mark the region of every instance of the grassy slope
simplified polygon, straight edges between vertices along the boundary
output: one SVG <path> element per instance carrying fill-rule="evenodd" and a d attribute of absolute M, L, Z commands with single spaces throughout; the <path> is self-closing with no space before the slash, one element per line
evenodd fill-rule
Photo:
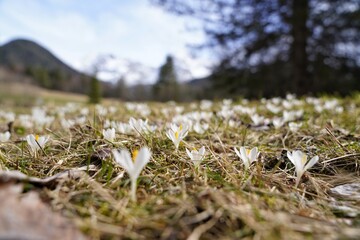
<path fill-rule="evenodd" d="M 0 105 L 9 107 L 10 106 L 15 107 L 24 106 L 22 107 L 32 106 L 38 104 L 42 101 L 47 103 L 64 104 L 68 102 L 84 103 L 87 101 L 87 97 L 83 95 L 77 94 L 68 93 L 56 91 L 52 91 L 40 88 L 33 85 L 24 84 L 20 83 L 6 83 L 0 82 Z"/>
<path fill-rule="evenodd" d="M 173 110 L 170 105 L 151 104 L 152 113 L 149 117 L 149 122 L 159 124 L 159 130 L 154 134 L 147 136 L 125 135 L 118 134 L 116 142 L 112 144 L 102 139 L 101 132 L 105 118 L 127 122 L 130 117 L 140 117 L 141 113 L 126 110 L 123 103 L 105 103 L 117 107 L 117 112 L 101 117 L 95 114 L 92 107 L 86 124 L 64 131 L 60 126 L 58 117 L 48 129 L 28 130 L 23 134 L 13 134 L 11 142 L 0 146 L 0 169 L 13 169 L 21 171 L 32 176 L 47 177 L 64 170 L 90 164 L 98 164 L 98 171 L 89 173 L 90 177 L 75 181 L 63 182 L 55 189 L 40 189 L 44 197 L 54 209 L 73 219 L 82 230 L 94 239 L 116 239 L 120 237 L 134 239 L 183 239 L 190 236 L 195 239 L 200 236 L 204 239 L 234 239 L 247 238 L 270 239 L 302 239 L 306 238 L 325 239 L 347 239 L 360 237 L 359 227 L 360 221 L 359 217 L 350 219 L 335 213 L 331 207 L 332 201 L 327 191 L 332 185 L 351 181 L 359 181 L 359 156 L 342 158 L 325 164 L 325 160 L 348 155 L 360 153 L 359 138 L 360 116 L 360 98 L 342 99 L 340 104 L 345 107 L 355 103 L 355 109 L 339 114 L 327 110 L 322 114 L 316 113 L 312 107 L 306 105 L 304 118 L 300 120 L 304 125 L 298 133 L 291 133 L 287 126 L 277 130 L 260 131 L 248 127 L 249 119 L 246 115 L 237 115 L 233 118 L 246 123 L 233 129 L 219 118 L 213 118 L 208 132 L 201 136 L 191 131 L 177 153 L 165 135 L 164 123 L 171 122 L 172 113 L 165 116 L 158 110 L 165 107 Z M 100 150 L 125 147 L 133 149 L 146 144 L 153 153 L 151 161 L 143 172 L 138 182 L 137 203 L 129 202 L 129 178 L 122 168 L 115 164 L 111 156 L 106 156 L 100 164 L 94 153 Z M 288 149 L 300 149 L 312 155 L 319 155 L 321 162 L 305 175 L 299 188 L 294 190 L 293 167 L 283 153 Z M 33 132 L 50 135 L 52 140 L 37 159 L 32 157 L 25 143 L 18 142 L 20 137 Z M 234 153 L 233 147 L 242 145 L 259 147 L 261 154 L 259 161 L 251 167 L 250 171 L 245 171 L 241 162 Z M 199 147 L 206 146 L 207 155 L 199 170 L 194 169 L 185 152 L 185 148 Z M 57 95 L 53 100 L 57 104 L 70 99 L 68 95 Z M 36 92 L 35 96 L 42 96 L 48 100 L 54 96 Z M 75 96 L 72 100 L 84 103 L 84 98 Z M 77 111 L 65 117 L 70 118 L 80 115 Z M 48 111 L 56 117 L 55 108 L 51 107 Z M 259 112 L 270 117 L 271 114 L 260 109 Z M 220 104 L 216 104 L 212 110 L 217 111 Z M 259 106 L 259 102 L 251 102 L 250 105 Z M 185 105 L 185 111 L 190 111 L 190 105 Z M 347 129 L 349 133 L 344 133 L 341 129 Z M 327 125 L 332 120 L 334 126 Z M 328 131 L 324 130 L 328 126 Z"/>

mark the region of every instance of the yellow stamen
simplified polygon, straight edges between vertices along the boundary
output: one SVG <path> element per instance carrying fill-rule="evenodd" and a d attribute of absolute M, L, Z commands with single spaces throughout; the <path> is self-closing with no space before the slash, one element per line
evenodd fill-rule
<path fill-rule="evenodd" d="M 305 165 L 307 161 L 307 156 L 304 154 L 301 159 L 302 164 Z"/>
<path fill-rule="evenodd" d="M 194 151 L 198 151 L 197 150 L 194 146 L 193 149 Z"/>
<path fill-rule="evenodd" d="M 134 163 L 136 159 L 138 154 L 139 150 L 134 150 L 132 153 L 132 159 Z"/>
<path fill-rule="evenodd" d="M 250 153 L 250 149 L 246 149 L 246 155 L 249 155 Z"/>
<path fill-rule="evenodd" d="M 177 130 L 175 133 L 175 138 L 178 139 L 179 137 L 179 132 Z"/>
<path fill-rule="evenodd" d="M 35 135 L 35 140 L 38 141 L 39 139 L 39 135 Z"/>
<path fill-rule="evenodd" d="M 182 123 L 179 127 L 179 131 L 181 131 L 183 127 L 182 128 Z"/>

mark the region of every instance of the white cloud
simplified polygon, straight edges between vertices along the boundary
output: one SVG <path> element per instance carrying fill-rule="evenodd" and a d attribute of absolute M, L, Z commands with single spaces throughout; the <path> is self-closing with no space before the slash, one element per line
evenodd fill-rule
<path fill-rule="evenodd" d="M 26 37 L 41 43 L 66 62 L 77 68 L 84 65 L 83 61 L 90 56 L 105 53 L 112 53 L 121 58 L 126 58 L 136 60 L 152 67 L 158 67 L 164 62 L 167 54 L 172 54 L 184 60 L 190 68 L 193 76 L 198 77 L 205 76 L 208 72 L 205 66 L 209 63 L 206 56 L 201 59 L 192 59 L 185 46 L 186 43 L 202 42 L 203 38 L 202 34 L 186 32 L 184 26 L 185 20 L 165 13 L 160 9 L 149 5 L 148 1 L 141 0 L 123 1 L 108 0 L 104 1 L 86 0 L 73 1 L 53 0 L 48 1 L 36 0 L 29 1 L 17 0 L 1 0 L 0 5 L 0 28 L 2 32 L 0 36 L 0 41 L 4 42 L 16 37 Z"/>

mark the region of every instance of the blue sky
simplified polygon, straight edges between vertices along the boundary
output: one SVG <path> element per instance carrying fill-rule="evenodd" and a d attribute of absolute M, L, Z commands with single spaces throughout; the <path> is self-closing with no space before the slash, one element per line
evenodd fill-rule
<path fill-rule="evenodd" d="M 67 63 L 78 69 L 82 69 L 88 60 L 99 54 L 113 54 L 120 58 L 135 60 L 152 67 L 157 67 L 163 63 L 167 54 L 172 54 L 186 62 L 195 78 L 205 76 L 208 72 L 207 68 L 209 61 L 204 54 L 194 60 L 185 44 L 200 43 L 205 39 L 200 31 L 187 31 L 187 27 L 195 28 L 200 26 L 188 19 L 180 18 L 167 13 L 161 9 L 151 5 L 148 0 L 21 0 L 0 0 L 0 45 L 14 38 L 25 38 L 33 40 L 43 45 Z"/>

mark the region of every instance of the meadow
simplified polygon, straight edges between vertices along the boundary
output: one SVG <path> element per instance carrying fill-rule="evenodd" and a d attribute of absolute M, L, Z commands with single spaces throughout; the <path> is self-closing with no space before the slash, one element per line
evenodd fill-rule
<path fill-rule="evenodd" d="M 86 98 L 57 95 L 55 101 L 50 95 L 37 93 L 28 98 L 34 100 L 11 104 L 2 99 L 0 113 L 0 193 L 5 182 L 22 186 L 21 194 L 38 193 L 42 201 L 56 213 L 63 215 L 84 234 L 85 238 L 96 239 L 324 239 L 360 239 L 360 221 L 359 192 L 347 198 L 333 192 L 334 187 L 345 184 L 360 183 L 360 94 L 344 98 L 325 96 L 319 98 L 311 97 L 298 98 L 290 94 L 285 98 L 250 100 L 245 99 L 212 101 L 206 100 L 189 103 L 139 103 L 108 100 L 100 105 L 87 105 Z M 20 171 L 25 177 L 13 176 L 4 181 L 1 175 L 9 171 Z M 135 174 L 130 167 L 138 162 L 142 164 Z M 305 170 L 303 166 L 311 161 L 313 165 Z M 135 182 L 135 197 L 131 192 L 134 187 L 131 182 Z M 8 130 L 9 138 L 4 135 Z"/>

